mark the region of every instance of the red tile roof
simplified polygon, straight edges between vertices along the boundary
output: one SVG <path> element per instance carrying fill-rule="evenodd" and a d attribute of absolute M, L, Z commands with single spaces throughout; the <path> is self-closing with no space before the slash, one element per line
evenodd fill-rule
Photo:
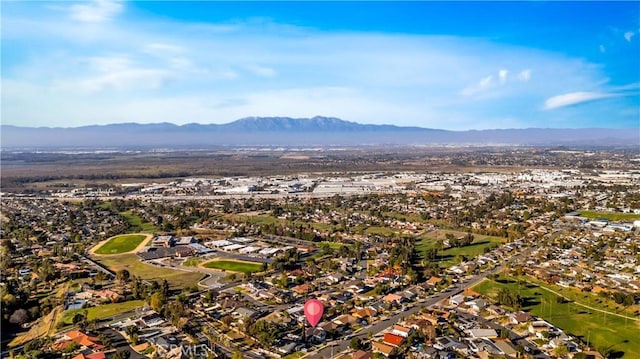
<path fill-rule="evenodd" d="M 384 343 L 392 346 L 396 346 L 396 347 L 403 343 L 405 338 L 401 336 L 389 333 L 385 333 L 383 340 Z"/>

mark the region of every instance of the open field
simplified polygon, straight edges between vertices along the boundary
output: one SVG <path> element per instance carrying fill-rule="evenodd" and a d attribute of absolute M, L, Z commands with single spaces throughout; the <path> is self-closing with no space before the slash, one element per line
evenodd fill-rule
<path fill-rule="evenodd" d="M 345 246 L 349 247 L 349 245 L 347 244 L 337 242 L 329 241 L 320 241 L 322 242 L 318 242 L 317 245 L 318 247 L 322 247 L 324 244 L 328 245 L 331 249 L 336 250 L 338 250 Z"/>
<path fill-rule="evenodd" d="M 87 318 L 89 321 L 94 320 L 99 320 L 107 318 L 139 308 L 145 305 L 145 302 L 141 300 L 132 300 L 134 301 L 129 301 L 117 303 L 113 303 L 101 305 L 84 309 L 76 309 L 64 311 L 58 325 L 73 325 L 73 316 L 86 310 L 87 313 Z"/>
<path fill-rule="evenodd" d="M 215 260 L 207 262 L 202 265 L 207 268 L 224 270 L 229 271 L 245 273 L 250 273 L 259 272 L 263 270 L 262 264 L 242 261 L 230 260 Z"/>
<path fill-rule="evenodd" d="M 620 354 L 624 353 L 624 358 L 640 358 L 640 342 L 636 340 L 640 335 L 640 322 L 619 317 L 588 309 L 567 301 L 562 303 L 557 301 L 556 295 L 534 284 L 524 282 L 520 284 L 514 280 L 507 280 L 503 277 L 497 281 L 486 280 L 476 285 L 473 289 L 494 299 L 501 288 L 505 288 L 519 294 L 524 300 L 523 310 L 527 311 L 548 321 L 569 333 L 579 337 L 586 342 L 588 336 L 593 346 L 599 349 L 610 348 Z M 598 308 L 598 304 L 592 304 L 593 308 Z"/>
<path fill-rule="evenodd" d="M 165 278 L 171 286 L 175 288 L 196 285 L 199 280 L 204 276 L 200 273 L 183 270 L 171 269 L 152 265 L 141 262 L 135 254 L 123 254 L 105 257 L 93 258 L 113 270 L 116 271 L 123 269 L 127 269 L 132 276 L 134 275 L 146 280 L 154 280 L 161 281 Z"/>
<path fill-rule="evenodd" d="M 592 219 L 604 218 L 613 221 L 621 221 L 628 220 L 626 221 L 636 220 L 640 220 L 640 214 L 624 213 L 602 212 L 579 210 L 578 212 L 580 216 L 585 218 Z"/>
<path fill-rule="evenodd" d="M 453 247 L 438 251 L 438 255 L 435 261 L 439 263 L 441 267 L 448 267 L 455 264 L 455 260 L 456 256 L 464 256 L 468 258 L 474 257 L 483 253 L 489 248 L 499 245 L 506 242 L 506 238 L 477 234 L 473 234 L 474 238 L 473 242 L 469 245 L 462 247 Z M 448 233 L 452 234 L 457 237 L 466 235 L 466 232 L 447 230 L 436 230 L 424 234 L 416 244 L 416 250 L 422 256 L 424 256 L 425 251 L 429 249 L 436 249 L 438 241 L 445 239 Z"/>
<path fill-rule="evenodd" d="M 275 225 L 279 226 L 292 224 L 292 226 L 297 227 L 301 226 L 305 228 L 309 227 L 315 229 L 319 231 L 331 231 L 336 227 L 332 225 L 327 223 L 319 223 L 315 222 L 311 223 L 300 221 L 295 221 L 291 222 L 281 218 L 277 218 L 269 214 L 259 214 L 250 216 L 246 214 L 230 215 L 229 217 L 237 221 L 245 221 L 249 224 L 262 225 Z"/>
<path fill-rule="evenodd" d="M 550 289 L 575 302 L 594 307 L 614 313 L 622 314 L 640 319 L 640 305 L 633 305 L 625 308 L 622 304 L 618 304 L 610 298 L 604 298 L 595 293 L 589 291 L 583 292 L 575 288 L 569 288 L 544 282 L 528 276 L 524 276 L 522 277 L 510 277 L 513 279 L 522 279 L 532 284 L 541 286 Z"/>
<path fill-rule="evenodd" d="M 143 234 L 129 234 L 127 235 L 123 235 L 115 236 L 111 238 L 105 243 L 98 248 L 95 252 L 97 254 L 120 254 L 130 252 L 134 250 L 147 236 Z"/>
<path fill-rule="evenodd" d="M 140 216 L 134 214 L 130 211 L 125 211 L 118 214 L 123 217 L 130 225 L 134 227 L 133 229 L 134 231 L 151 232 L 158 230 L 151 222 L 143 222 Z"/>
<path fill-rule="evenodd" d="M 192 267 L 196 267 L 202 262 L 202 258 L 197 257 L 193 257 L 193 258 L 186 259 L 182 264 L 183 266 Z"/>

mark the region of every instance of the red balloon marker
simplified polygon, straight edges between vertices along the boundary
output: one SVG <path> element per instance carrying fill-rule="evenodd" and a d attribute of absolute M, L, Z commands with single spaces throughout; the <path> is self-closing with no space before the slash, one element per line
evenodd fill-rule
<path fill-rule="evenodd" d="M 314 329 L 322 317 L 324 309 L 322 302 L 316 299 L 309 299 L 304 305 L 304 310 L 305 316 L 308 321 L 311 325 Z"/>

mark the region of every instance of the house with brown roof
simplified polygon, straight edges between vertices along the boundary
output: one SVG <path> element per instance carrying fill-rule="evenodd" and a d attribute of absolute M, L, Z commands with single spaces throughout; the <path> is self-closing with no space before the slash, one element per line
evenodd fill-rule
<path fill-rule="evenodd" d="M 81 353 L 72 358 L 74 359 L 106 359 L 106 354 L 103 352 L 96 352 L 98 353 L 85 354 Z"/>
<path fill-rule="evenodd" d="M 519 324 L 528 322 L 532 320 L 533 318 L 530 314 L 522 311 L 517 311 L 519 312 L 511 313 L 509 316 L 509 321 L 513 324 Z"/>
<path fill-rule="evenodd" d="M 381 299 L 386 303 L 392 303 L 401 304 L 401 302 L 403 299 L 403 297 L 399 295 L 391 293 L 390 293 L 385 296 Z"/>
<path fill-rule="evenodd" d="M 97 337 L 90 336 L 80 331 L 75 330 L 67 333 L 63 336 L 62 340 L 54 344 L 53 346 L 56 350 L 63 351 L 70 346 L 75 342 L 82 347 L 91 349 L 95 351 L 104 349 L 103 345 L 99 343 L 99 341 Z"/>
<path fill-rule="evenodd" d="M 333 320 L 334 323 L 341 325 L 348 325 L 357 324 L 359 321 L 359 319 L 353 316 L 348 314 L 344 314 L 339 316 L 334 319 Z"/>
<path fill-rule="evenodd" d="M 310 284 L 304 283 L 302 284 L 301 284 L 290 289 L 297 294 L 302 295 L 310 293 L 313 289 Z"/>
<path fill-rule="evenodd" d="M 392 346 L 379 342 L 374 341 L 373 343 L 372 341 L 372 348 L 373 352 L 381 353 L 383 355 L 387 357 L 394 354 L 396 350 L 396 348 Z"/>
<path fill-rule="evenodd" d="M 367 320 L 376 316 L 377 315 L 377 311 L 375 309 L 371 308 L 363 308 L 361 309 L 355 309 L 352 313 L 353 316 L 357 318 L 363 319 L 367 319 Z"/>
<path fill-rule="evenodd" d="M 359 351 L 354 352 L 351 357 L 353 359 L 371 359 L 373 358 L 373 354 L 374 353 L 361 350 L 357 350 Z"/>

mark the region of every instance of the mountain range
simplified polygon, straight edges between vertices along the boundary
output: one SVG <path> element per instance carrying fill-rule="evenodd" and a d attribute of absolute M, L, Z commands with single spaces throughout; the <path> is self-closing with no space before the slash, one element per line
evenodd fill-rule
<path fill-rule="evenodd" d="M 425 145 L 529 145 L 546 146 L 563 145 L 586 146 L 636 146 L 640 144 L 640 128 L 626 129 L 606 129 L 596 128 L 574 129 L 545 129 L 539 128 L 454 131 L 414 127 L 362 124 L 346 121 L 336 118 L 318 116 L 308 119 L 281 117 L 248 117 L 225 124 L 195 124 L 177 125 L 169 123 L 146 124 L 128 123 L 67 128 L 53 127 L 23 127 L 8 125 L 0 125 L 2 149 L 53 148 L 197 148 L 223 146 L 337 146 L 398 145 L 412 146 Z"/>

